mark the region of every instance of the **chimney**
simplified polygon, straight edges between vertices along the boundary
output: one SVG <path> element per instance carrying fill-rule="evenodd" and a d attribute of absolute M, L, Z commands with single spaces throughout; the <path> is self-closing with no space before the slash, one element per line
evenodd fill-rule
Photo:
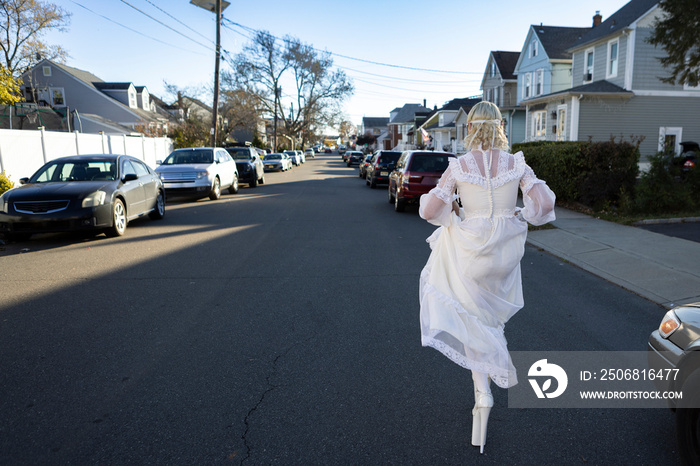
<path fill-rule="evenodd" d="M 595 27 L 601 24 L 602 22 L 602 17 L 599 10 L 597 10 L 595 15 L 593 18 L 593 27 Z"/>
<path fill-rule="evenodd" d="M 427 101 L 426 103 L 426 99 L 424 99 L 423 102 L 423 107 L 426 107 L 427 109 L 426 105 Z"/>

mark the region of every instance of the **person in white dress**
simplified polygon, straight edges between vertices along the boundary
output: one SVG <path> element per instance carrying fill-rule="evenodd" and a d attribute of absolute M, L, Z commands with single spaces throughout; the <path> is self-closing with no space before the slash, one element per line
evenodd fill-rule
<path fill-rule="evenodd" d="M 480 102 L 468 113 L 468 132 L 465 142 L 467 153 L 452 160 L 435 188 L 421 198 L 419 213 L 422 218 L 439 227 L 427 240 L 431 248 L 431 254 L 420 276 L 420 318 L 422 345 L 434 348 L 459 365 L 472 371 L 475 393 L 475 406 L 473 410 L 472 444 L 484 449 L 488 417 L 493 403 L 490 380 L 503 389 L 517 384 L 516 372 L 508 352 L 503 326 L 523 305 L 520 263 L 524 250 L 528 223 L 541 225 L 554 220 L 555 195 L 526 163 L 522 151 L 512 155 L 503 130 L 499 108 L 490 102 Z M 517 208 L 518 188 L 522 191 L 523 208 Z"/>

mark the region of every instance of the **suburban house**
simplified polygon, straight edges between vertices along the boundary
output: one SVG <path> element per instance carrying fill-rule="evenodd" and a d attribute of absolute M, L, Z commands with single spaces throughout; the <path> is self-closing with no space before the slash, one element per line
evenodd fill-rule
<path fill-rule="evenodd" d="M 22 83 L 21 89 L 27 102 L 72 113 L 73 129 L 84 132 L 95 133 L 99 132 L 128 134 L 145 129 L 152 132 L 166 132 L 169 120 L 163 112 L 158 112 L 145 86 L 136 87 L 133 83 L 115 83 L 105 82 L 91 73 L 44 59 L 21 76 Z"/>
<path fill-rule="evenodd" d="M 654 20 L 663 13 L 656 0 L 632 0 L 604 21 L 598 13 L 594 19 L 594 27 L 570 43 L 567 48 L 573 59 L 571 84 L 568 88 L 534 96 L 521 102 L 528 107 L 528 121 L 531 139 L 586 141 L 605 141 L 612 137 L 643 138 L 639 148 L 643 159 L 660 151 L 674 149 L 677 153 L 681 150 L 680 141 L 700 139 L 700 88 L 681 84 L 671 85 L 658 79 L 669 74 L 657 59 L 665 54 L 664 50 L 648 43 L 647 39 L 653 32 Z"/>
<path fill-rule="evenodd" d="M 415 117 L 417 112 L 429 112 L 431 110 L 420 104 L 406 104 L 402 107 L 398 107 L 390 112 L 390 120 L 387 125 L 389 129 L 389 139 L 391 148 L 395 150 L 404 150 L 413 148 L 415 145 L 415 141 L 412 137 L 416 127 Z"/>
<path fill-rule="evenodd" d="M 517 76 L 518 83 L 517 90 L 517 104 L 527 107 L 525 135 L 525 141 L 545 139 L 547 121 L 546 116 L 539 111 L 541 106 L 532 106 L 531 101 L 544 95 L 548 95 L 571 87 L 572 54 L 567 48 L 592 28 L 559 27 L 538 25 L 531 25 L 514 71 Z"/>
<path fill-rule="evenodd" d="M 375 137 L 379 137 L 383 132 L 388 131 L 388 125 L 390 118 L 386 117 L 363 117 L 360 132 L 361 136 L 369 133 Z"/>
<path fill-rule="evenodd" d="M 433 112 L 419 128 L 418 131 L 421 135 L 423 144 L 433 149 L 451 152 L 456 152 L 459 148 L 463 148 L 463 140 L 466 133 L 466 123 L 463 128 L 458 128 L 456 124 L 456 118 L 459 112 L 466 108 L 467 115 L 472 107 L 482 100 L 481 96 L 480 97 L 462 98 L 454 99 L 448 102 L 441 108 Z"/>
<path fill-rule="evenodd" d="M 518 81 L 514 71 L 520 56 L 520 52 L 500 51 L 492 51 L 489 56 L 485 72 L 481 84 L 481 89 L 483 93 L 483 100 L 491 102 L 498 106 L 502 114 L 506 136 L 511 144 L 523 142 L 525 138 L 525 130 L 526 116 L 525 107 L 519 106 L 517 97 Z M 458 140 L 463 139 L 458 136 Z"/>

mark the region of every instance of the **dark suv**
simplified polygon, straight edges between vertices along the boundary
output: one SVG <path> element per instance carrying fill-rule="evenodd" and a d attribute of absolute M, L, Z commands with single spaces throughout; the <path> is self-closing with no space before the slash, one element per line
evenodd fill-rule
<path fill-rule="evenodd" d="M 346 157 L 347 162 L 347 166 L 349 167 L 354 164 L 361 164 L 364 158 L 364 154 L 360 151 L 347 151 L 345 155 Z"/>
<path fill-rule="evenodd" d="M 431 190 L 437 183 L 442 174 L 447 169 L 450 158 L 455 158 L 455 154 L 444 152 L 418 151 L 404 151 L 398 161 L 395 170 L 390 173 L 388 194 L 389 202 L 394 204 L 395 209 L 398 213 L 404 211 L 407 204 L 417 203 L 422 195 Z"/>
<path fill-rule="evenodd" d="M 233 159 L 235 160 L 239 176 L 239 181 L 246 183 L 252 188 L 257 186 L 257 184 L 264 184 L 264 166 L 257 149 L 248 146 L 234 147 L 227 147 L 226 149 Z"/>
<path fill-rule="evenodd" d="M 373 162 L 367 167 L 366 174 L 366 184 L 371 188 L 375 188 L 378 183 L 389 183 L 389 175 L 395 167 L 397 162 L 402 154 L 400 151 L 393 151 L 379 150 L 374 155 Z"/>

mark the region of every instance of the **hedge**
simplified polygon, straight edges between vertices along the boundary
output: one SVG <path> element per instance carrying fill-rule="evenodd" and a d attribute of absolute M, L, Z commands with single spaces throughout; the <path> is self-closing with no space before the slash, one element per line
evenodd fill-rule
<path fill-rule="evenodd" d="M 545 180 L 561 201 L 578 202 L 594 208 L 619 204 L 623 197 L 633 193 L 639 171 L 638 164 L 640 155 L 638 142 L 616 141 L 612 139 L 605 142 L 552 142 L 548 141 L 514 144 L 513 152 L 523 151 L 527 163 L 534 171 L 539 178 Z"/>

